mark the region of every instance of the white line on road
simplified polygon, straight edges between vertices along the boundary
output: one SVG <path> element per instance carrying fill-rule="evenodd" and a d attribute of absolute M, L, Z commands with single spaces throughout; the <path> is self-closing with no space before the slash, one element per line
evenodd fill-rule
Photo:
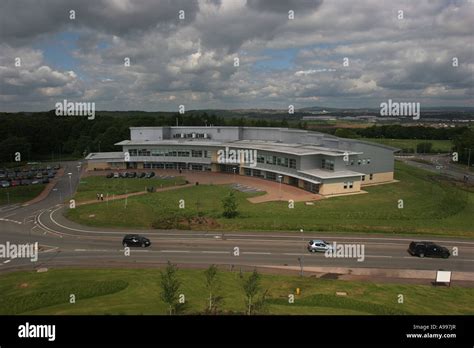
<path fill-rule="evenodd" d="M 7 260 L 3 262 L 5 264 L 11 262 L 11 259 Z"/>
<path fill-rule="evenodd" d="M 261 255 L 271 255 L 271 253 L 267 252 L 242 252 L 242 254 L 246 254 Z"/>
<path fill-rule="evenodd" d="M 230 252 L 226 251 L 201 251 L 201 253 L 210 254 L 230 254 Z"/>
<path fill-rule="evenodd" d="M 169 253 L 190 253 L 190 251 L 176 250 L 163 250 L 160 252 Z"/>

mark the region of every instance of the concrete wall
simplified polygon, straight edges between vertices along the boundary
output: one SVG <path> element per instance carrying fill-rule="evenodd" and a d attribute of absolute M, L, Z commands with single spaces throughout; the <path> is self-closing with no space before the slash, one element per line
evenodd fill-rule
<path fill-rule="evenodd" d="M 374 173 L 373 176 L 372 180 L 370 180 L 370 176 L 367 174 L 365 177 L 365 181 L 362 182 L 362 186 L 372 184 L 388 182 L 393 181 L 394 177 L 394 173 L 392 172 L 387 172 L 385 173 Z"/>
<path fill-rule="evenodd" d="M 359 192 L 361 188 L 361 184 L 360 180 L 356 180 L 352 179 L 341 179 L 341 182 L 324 182 L 320 187 L 319 193 L 323 195 L 328 195 L 339 194 Z M 349 182 L 347 181 L 352 181 L 353 183 L 353 187 L 351 190 L 350 188 L 344 189 L 344 182 Z"/>

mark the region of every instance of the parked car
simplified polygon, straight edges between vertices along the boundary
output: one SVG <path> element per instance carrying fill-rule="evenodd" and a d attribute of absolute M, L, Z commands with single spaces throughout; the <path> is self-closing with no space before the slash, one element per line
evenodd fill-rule
<path fill-rule="evenodd" d="M 45 177 L 40 181 L 44 184 L 46 184 L 50 182 L 49 178 L 47 177 Z"/>
<path fill-rule="evenodd" d="M 313 252 L 325 252 L 328 250 L 332 250 L 333 248 L 331 244 L 330 246 L 330 243 L 323 240 L 310 240 L 307 247 L 308 251 Z"/>
<path fill-rule="evenodd" d="M 54 170 L 58 170 L 61 168 L 59 167 L 61 166 L 57 165 L 53 167 Z"/>
<path fill-rule="evenodd" d="M 20 186 L 21 182 L 20 180 L 13 180 L 10 182 L 10 186 L 14 187 L 15 186 Z"/>
<path fill-rule="evenodd" d="M 137 173 L 135 172 L 129 172 L 127 176 L 129 178 L 135 178 L 137 175 Z"/>
<path fill-rule="evenodd" d="M 21 183 L 22 186 L 29 185 L 31 184 L 31 180 L 29 179 L 23 179 L 22 178 Z"/>
<path fill-rule="evenodd" d="M 41 173 L 37 173 L 35 177 L 37 179 L 42 179 L 43 175 Z"/>
<path fill-rule="evenodd" d="M 138 174 L 137 177 L 140 178 L 144 178 L 146 175 L 146 173 L 142 172 Z"/>
<path fill-rule="evenodd" d="M 145 177 L 147 178 L 151 178 L 155 176 L 155 173 L 153 172 L 147 172 Z"/>
<path fill-rule="evenodd" d="M 114 176 L 114 174 L 112 173 L 107 173 L 106 178 L 113 178 Z"/>
<path fill-rule="evenodd" d="M 124 172 L 120 173 L 120 178 L 127 178 L 128 174 L 127 172 Z"/>
<path fill-rule="evenodd" d="M 145 237 L 139 235 L 133 234 L 128 234 L 130 235 L 126 235 L 123 239 L 122 244 L 125 247 L 136 246 L 143 247 L 147 247 L 151 245 L 151 243 L 149 239 Z"/>
<path fill-rule="evenodd" d="M 439 245 L 435 243 L 431 242 L 424 241 L 418 242 L 412 241 L 409 246 L 408 251 L 412 256 L 417 256 L 421 258 L 426 257 L 432 257 L 449 258 L 450 254 L 449 250 L 445 247 Z"/>
<path fill-rule="evenodd" d="M 118 173 L 114 173 L 113 176 L 113 178 L 119 178 L 120 176 L 120 174 Z"/>
<path fill-rule="evenodd" d="M 1 180 L 3 181 L 0 181 L 0 187 L 5 188 L 11 187 L 10 186 L 10 182 L 5 180 Z"/>

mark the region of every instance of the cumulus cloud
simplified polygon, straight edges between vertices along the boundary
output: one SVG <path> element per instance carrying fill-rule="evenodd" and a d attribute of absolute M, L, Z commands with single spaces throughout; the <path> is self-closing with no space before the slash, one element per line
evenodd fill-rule
<path fill-rule="evenodd" d="M 185 104 L 187 109 L 198 108 L 287 107 L 290 103 L 300 107 L 318 104 L 332 106 L 373 106 L 388 98 L 418 98 L 427 104 L 472 105 L 474 60 L 473 54 L 474 4 L 468 1 L 402 1 L 395 3 L 376 0 L 353 1 L 281 0 L 195 0 L 113 0 L 79 1 L 41 0 L 33 2 L 19 0 L 2 2 L 0 6 L 0 98 L 3 108 L 8 111 L 50 109 L 57 98 L 87 99 L 106 109 L 176 110 L 179 104 Z M 288 19 L 288 10 L 295 10 L 295 19 Z M 69 19 L 70 10 L 75 10 L 76 20 Z M 398 10 L 404 10 L 404 19 L 398 19 Z M 17 57 L 21 58 L 21 66 L 14 66 Z M 184 11 L 185 19 L 179 19 L 180 11 Z M 64 40 L 62 44 L 50 44 L 56 40 Z M 131 61 L 129 66 L 124 64 L 126 57 Z M 454 57 L 460 63 L 453 67 Z"/>

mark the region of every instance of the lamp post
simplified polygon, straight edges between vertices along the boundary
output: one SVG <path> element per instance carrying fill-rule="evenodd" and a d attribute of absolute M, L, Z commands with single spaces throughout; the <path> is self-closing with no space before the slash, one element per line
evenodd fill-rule
<path fill-rule="evenodd" d="M 468 150 L 468 160 L 467 167 L 469 173 L 470 171 L 470 160 L 471 152 L 471 148 L 467 149 L 469 148 L 465 148 L 465 150 Z"/>
<path fill-rule="evenodd" d="M 70 173 L 72 172 L 68 173 L 69 179 L 70 193 L 71 197 L 73 193 L 72 190 L 72 173 Z"/>
<path fill-rule="evenodd" d="M 283 179 L 282 175 L 278 175 L 279 185 L 279 198 L 281 201 L 281 191 L 282 177 Z"/>
<path fill-rule="evenodd" d="M 303 276 L 304 260 L 304 245 L 305 247 L 304 240 L 304 230 L 302 229 L 300 229 L 301 234 L 302 238 L 302 252 L 300 260 L 299 258 L 300 264 L 300 270 L 301 268 L 300 274 L 301 278 Z"/>
<path fill-rule="evenodd" d="M 233 167 L 233 177 L 234 185 L 236 183 L 235 179 L 235 175 L 236 173 L 237 167 Z"/>

